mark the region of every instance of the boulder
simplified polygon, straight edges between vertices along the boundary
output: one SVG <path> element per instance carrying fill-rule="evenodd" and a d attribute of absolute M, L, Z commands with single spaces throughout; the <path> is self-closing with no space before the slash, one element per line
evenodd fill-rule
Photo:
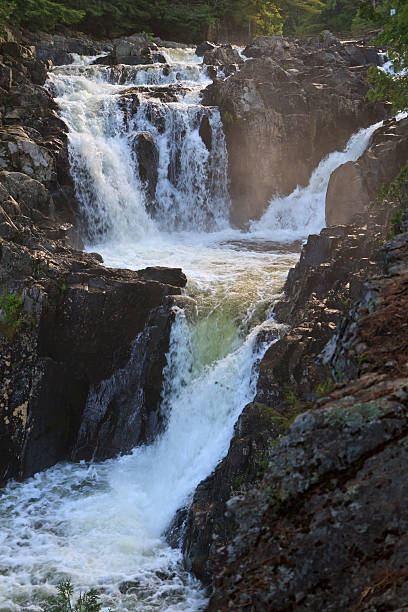
<path fill-rule="evenodd" d="M 212 131 L 208 115 L 204 115 L 202 119 L 200 124 L 199 133 L 208 151 L 212 151 Z"/>
<path fill-rule="evenodd" d="M 235 49 L 229 44 L 223 45 L 207 51 L 204 54 L 203 59 L 203 63 L 207 65 L 220 66 L 231 64 L 238 64 L 243 63 L 243 60 L 236 49 Z"/>
<path fill-rule="evenodd" d="M 44 147 L 39 145 L 30 138 L 25 130 L 19 127 L 11 127 L 0 130 L 0 170 L 11 170 L 23 173 L 40 182 L 46 182 L 51 181 L 55 173 L 55 160 L 48 150 Z"/>
<path fill-rule="evenodd" d="M 0 174 L 0 183 L 5 187 L 8 192 L 20 205 L 29 217 L 31 209 L 35 208 L 46 215 L 50 216 L 50 195 L 43 184 L 25 174 L 18 172 L 12 172 L 2 171 Z"/>
<path fill-rule="evenodd" d="M 216 49 L 216 45 L 208 41 L 205 41 L 200 44 L 196 47 L 195 54 L 200 57 L 203 57 L 204 55 L 207 51 L 211 51 Z"/>
<path fill-rule="evenodd" d="M 5 65 L 0 63 L 0 88 L 9 91 L 12 85 L 12 71 L 11 67 Z"/>
<path fill-rule="evenodd" d="M 290 51 L 294 49 L 294 44 L 286 39 L 281 35 L 272 35 L 270 36 L 259 36 L 250 44 L 244 49 L 244 55 L 249 58 L 264 57 L 271 57 L 275 56 L 283 59 L 284 55 L 289 55 Z"/>

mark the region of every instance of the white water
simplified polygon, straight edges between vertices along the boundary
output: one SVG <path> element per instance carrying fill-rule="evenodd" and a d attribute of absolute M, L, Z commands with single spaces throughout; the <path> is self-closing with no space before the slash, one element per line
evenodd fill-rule
<path fill-rule="evenodd" d="M 179 312 L 173 328 L 164 388 L 168 421 L 166 431 L 153 445 L 136 449 L 131 455 L 97 464 L 61 464 L 22 484 L 12 483 L 2 492 L 0 507 L 0 611 L 42 610 L 44 598 L 52 592 L 60 579 L 70 577 L 78 591 L 93 587 L 100 589 L 106 610 L 202 610 L 206 600 L 200 585 L 183 570 L 179 551 L 170 549 L 162 536 L 177 509 L 188 502 L 197 484 L 212 471 L 227 451 L 235 421 L 246 403 L 254 397 L 258 363 L 268 344 L 256 341 L 259 330 L 279 332 L 268 317 L 290 267 L 299 255 L 291 243 L 324 226 L 324 199 L 331 170 L 362 152 L 374 127 L 355 136 L 344 153 L 331 154 L 316 170 L 307 189 L 298 189 L 286 199 L 274 199 L 261 221 L 254 223 L 247 234 L 231 228 L 228 221 L 227 160 L 218 109 L 203 109 L 198 95 L 207 82 L 196 57 L 187 52 L 165 50 L 172 65 L 110 68 L 90 66 L 88 60 L 78 57 L 75 65 L 56 69 L 49 80 L 70 130 L 71 163 L 92 250 L 100 251 L 107 265 L 137 269 L 149 265 L 181 266 L 189 278 L 187 293 L 197 301 L 195 314 Z M 149 213 L 145 186 L 137 175 L 138 164 L 132 152 L 131 135 L 148 130 L 157 146 L 159 167 L 154 216 Z M 214 141 L 210 155 L 199 134 L 200 121 L 207 114 Z M 164 84 L 178 84 L 177 100 L 164 103 L 155 97 Z M 127 95 L 124 103 L 119 97 L 131 86 L 142 88 Z M 131 106 L 137 92 L 138 106 Z"/>

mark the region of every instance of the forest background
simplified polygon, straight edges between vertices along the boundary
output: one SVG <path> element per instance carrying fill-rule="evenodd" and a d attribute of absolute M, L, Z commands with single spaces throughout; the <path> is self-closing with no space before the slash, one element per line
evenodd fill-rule
<path fill-rule="evenodd" d="M 70 28 L 100 37 L 117 37 L 136 32 L 145 32 L 166 39 L 187 42 L 197 42 L 207 38 L 235 41 L 250 39 L 257 35 L 265 35 L 282 32 L 289 35 L 302 36 L 328 29 L 336 33 L 361 32 L 375 25 L 368 15 L 362 16 L 359 11 L 362 4 L 373 4 L 374 0 L 144 0 L 0 0 L 0 24 L 52 32 L 66 28 Z"/>

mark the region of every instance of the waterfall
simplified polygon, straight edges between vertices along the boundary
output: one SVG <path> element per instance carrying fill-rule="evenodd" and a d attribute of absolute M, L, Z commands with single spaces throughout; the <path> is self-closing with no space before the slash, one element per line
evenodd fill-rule
<path fill-rule="evenodd" d="M 49 87 L 61 106 L 63 116 L 69 127 L 70 157 L 71 169 L 89 241 L 122 240 L 128 237 L 143 239 L 146 235 L 154 235 L 156 231 L 195 230 L 208 231 L 228 226 L 229 205 L 227 156 L 223 129 L 218 109 L 206 108 L 199 104 L 200 91 L 209 82 L 196 62 L 186 62 L 180 65 L 125 66 L 115 67 L 92 66 L 80 64 L 57 70 L 51 74 Z"/>
<path fill-rule="evenodd" d="M 276 197 L 271 200 L 267 209 L 260 220 L 253 222 L 250 229 L 251 233 L 259 237 L 264 236 L 270 239 L 272 234 L 276 240 L 291 240 L 302 239 L 311 234 L 318 234 L 325 225 L 325 201 L 330 177 L 334 170 L 344 163 L 357 160 L 363 153 L 367 147 L 371 137 L 375 130 L 382 125 L 382 121 L 367 128 L 361 130 L 352 136 L 343 151 L 335 151 L 322 160 L 313 173 L 307 186 L 303 188 L 298 186 L 288 197 Z"/>
<path fill-rule="evenodd" d="M 299 188 L 287 198 L 274 198 L 261 220 L 253 223 L 248 234 L 229 227 L 228 164 L 226 146 L 218 109 L 200 106 L 200 91 L 209 82 L 200 61 L 191 50 L 164 50 L 168 65 L 134 66 L 92 66 L 92 58 L 76 57 L 74 65 L 55 68 L 47 85 L 56 98 L 69 129 L 70 161 L 88 247 L 101 253 L 107 266 L 136 269 L 151 265 L 181 266 L 188 277 L 187 294 L 192 298 L 190 311 L 177 310 L 164 376 L 162 411 L 167 427 L 154 443 L 133 449 L 132 453 L 100 463 L 62 463 L 22 483 L 10 482 L 0 497 L 0 609 L 16 611 L 39 610 L 60 580 L 70 578 L 78 591 L 98 588 L 105 611 L 197 611 L 204 608 L 207 600 L 201 585 L 183 569 L 180 551 L 171 549 L 162 537 L 177 509 L 189 503 L 196 487 L 226 454 L 236 420 L 246 404 L 254 398 L 260 358 L 281 332 L 270 316 L 288 271 L 298 259 L 298 246 L 290 243 L 324 227 L 324 201 L 330 174 L 338 165 L 361 155 L 375 126 L 356 135 L 343 152 L 333 153 L 319 165 L 306 188 Z M 113 390 L 127 386 L 143 346 L 136 340 L 129 364 L 91 392 L 86 413 L 90 423 L 95 411 L 106 411 Z M 134 397 L 136 410 L 142 398 Z"/>

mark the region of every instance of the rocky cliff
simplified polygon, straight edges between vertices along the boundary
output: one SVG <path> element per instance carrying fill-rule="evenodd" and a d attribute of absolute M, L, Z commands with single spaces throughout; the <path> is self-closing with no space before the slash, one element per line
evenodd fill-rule
<path fill-rule="evenodd" d="M 48 66 L 37 57 L 35 47 L 20 45 L 9 32 L 0 45 L 0 377 L 1 385 L 0 416 L 0 484 L 13 477 L 26 477 L 63 459 L 106 458 L 149 440 L 160 430 L 162 419 L 159 411 L 162 376 L 172 317 L 172 296 L 179 294 L 186 281 L 181 271 L 155 268 L 135 272 L 106 269 L 99 255 L 80 252 L 82 241 L 77 225 L 77 203 L 69 170 L 66 126 L 58 117 L 56 104 L 44 88 Z M 127 384 L 114 384 L 115 376 Z"/>
<path fill-rule="evenodd" d="M 243 497 L 230 500 L 228 508 L 240 526 L 224 557 L 209 610 L 245 610 L 251 608 L 262 610 L 403 610 L 408 596 L 406 567 L 408 546 L 406 535 L 408 516 L 405 501 L 407 454 L 407 341 L 404 322 L 408 296 L 406 276 L 408 235 L 402 234 L 385 244 L 380 252 L 381 264 L 379 274 L 364 285 L 361 299 L 341 325 L 334 352 L 329 358 L 329 365 L 351 382 L 338 383 L 336 390 L 313 405 L 311 410 L 300 415 L 271 449 L 266 473 L 261 485 Z"/>
<path fill-rule="evenodd" d="M 329 34 L 299 42 L 278 36 L 258 38 L 243 51 L 249 59 L 245 62 L 239 59 L 238 71 L 234 66 L 238 61 L 230 49 L 209 50 L 204 56 L 204 62 L 214 65 L 224 64 L 223 74 L 232 74 L 226 79 L 216 78 L 204 93 L 204 103 L 220 107 L 227 139 L 232 205 L 231 213 L 233 222 L 241 226 L 250 219 L 259 218 L 273 195 L 288 195 L 298 184 L 305 185 L 321 159 L 333 151 L 342 149 L 354 131 L 385 118 L 390 111 L 384 105 L 368 103 L 365 98 L 368 88 L 366 81 L 367 66 L 382 62 L 378 49 L 351 44 L 343 44 Z"/>

